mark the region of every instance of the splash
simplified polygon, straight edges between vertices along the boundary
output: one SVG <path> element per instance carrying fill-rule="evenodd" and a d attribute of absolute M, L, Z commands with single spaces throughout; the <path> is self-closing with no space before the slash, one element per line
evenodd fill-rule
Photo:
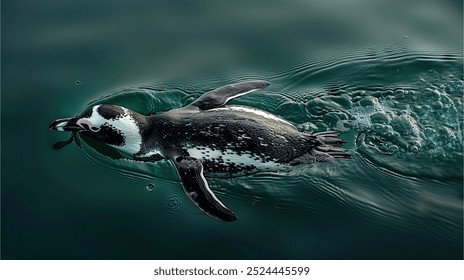
<path fill-rule="evenodd" d="M 373 95 L 361 97 L 357 96 L 353 98 L 354 107 L 349 112 L 349 120 L 339 120 L 336 125 L 337 129 L 344 130 L 351 129 L 365 134 L 364 144 L 384 154 L 390 154 L 402 157 L 412 155 L 420 158 L 439 161 L 455 159 L 462 156 L 462 136 L 463 132 L 462 107 L 460 92 L 462 93 L 463 83 L 459 80 L 453 80 L 443 86 L 439 87 L 429 85 L 419 89 L 406 89 L 386 90 L 377 97 Z"/>

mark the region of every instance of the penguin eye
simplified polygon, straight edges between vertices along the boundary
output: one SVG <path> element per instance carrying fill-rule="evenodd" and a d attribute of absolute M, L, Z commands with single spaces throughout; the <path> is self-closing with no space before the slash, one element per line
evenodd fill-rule
<path fill-rule="evenodd" d="M 100 127 L 97 127 L 94 126 L 90 127 L 90 130 L 93 132 L 98 132 L 100 129 Z"/>

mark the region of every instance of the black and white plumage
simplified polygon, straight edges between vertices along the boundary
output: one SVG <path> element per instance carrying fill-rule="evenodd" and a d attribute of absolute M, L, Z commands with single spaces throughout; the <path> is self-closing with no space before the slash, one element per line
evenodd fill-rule
<path fill-rule="evenodd" d="M 210 189 L 204 174 L 225 173 L 235 174 L 266 170 L 270 171 L 293 165 L 315 163 L 337 158 L 349 158 L 337 131 L 331 131 L 311 134 L 298 131 L 296 127 L 279 117 L 264 111 L 244 106 L 230 106 L 226 104 L 229 100 L 266 87 L 270 84 L 265 81 L 256 80 L 224 86 L 206 93 L 192 103 L 184 107 L 155 115 L 145 116 L 116 105 L 98 105 L 91 107 L 75 118 L 58 119 L 50 125 L 50 129 L 79 133 L 111 146 L 127 157 L 141 161 L 170 160 L 176 167 L 186 194 L 202 211 L 215 218 L 225 221 L 233 221 L 237 219 L 236 215 L 223 204 L 219 200 Z"/>

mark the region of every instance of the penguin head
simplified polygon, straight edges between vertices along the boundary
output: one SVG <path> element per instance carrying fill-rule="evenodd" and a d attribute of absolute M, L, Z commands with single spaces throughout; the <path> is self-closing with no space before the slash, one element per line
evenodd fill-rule
<path fill-rule="evenodd" d="M 83 135 L 105 144 L 112 146 L 121 152 L 129 155 L 133 155 L 140 151 L 142 142 L 141 127 L 145 117 L 126 108 L 114 105 L 108 105 L 104 104 L 94 106 L 87 109 L 78 116 L 74 118 L 67 118 L 55 120 L 49 127 L 51 130 L 77 132 Z"/>

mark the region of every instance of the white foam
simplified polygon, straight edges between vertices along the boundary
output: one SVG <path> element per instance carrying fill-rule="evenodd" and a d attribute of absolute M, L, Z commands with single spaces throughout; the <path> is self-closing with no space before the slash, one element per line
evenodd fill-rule
<path fill-rule="evenodd" d="M 140 157 L 145 158 L 146 158 L 156 155 L 161 155 L 161 151 L 155 149 L 153 150 L 152 150 L 144 154 L 140 155 Z"/>

